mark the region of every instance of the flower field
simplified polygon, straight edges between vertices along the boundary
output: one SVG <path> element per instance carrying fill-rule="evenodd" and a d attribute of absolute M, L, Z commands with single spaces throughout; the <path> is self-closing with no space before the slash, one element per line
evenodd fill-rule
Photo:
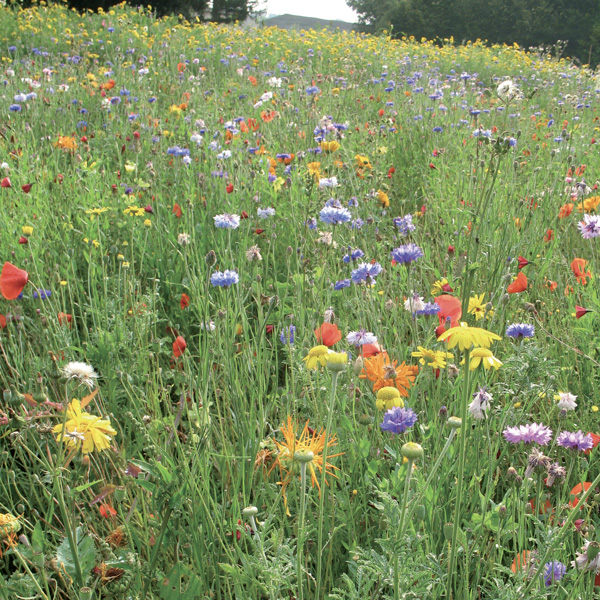
<path fill-rule="evenodd" d="M 0 115 L 0 600 L 199 599 L 591 599 L 600 597 L 600 398 L 600 266 L 596 238 L 600 237 L 599 80 L 593 71 L 548 54 L 470 42 L 460 45 L 342 33 L 253 29 L 187 22 L 121 6 L 107 13 L 82 14 L 42 5 L 26 10 L 0 9 L 1 85 Z"/>

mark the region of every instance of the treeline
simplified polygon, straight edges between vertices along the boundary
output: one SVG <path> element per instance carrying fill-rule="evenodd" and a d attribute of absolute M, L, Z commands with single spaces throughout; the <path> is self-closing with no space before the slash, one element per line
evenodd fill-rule
<path fill-rule="evenodd" d="M 202 21 L 208 21 L 222 23 L 226 23 L 238 21 L 242 22 L 249 16 L 256 16 L 258 0 L 145 0 L 141 2 L 137 0 L 130 0 L 126 3 L 133 5 L 151 6 L 156 15 L 160 17 L 168 15 L 182 15 L 188 19 L 198 18 Z M 113 6 L 122 2 L 124 0 L 57 0 L 57 2 L 65 3 L 71 8 L 81 11 L 102 9 L 107 11 Z M 12 3 L 26 8 L 34 4 L 31 0 L 13 0 Z"/>
<path fill-rule="evenodd" d="M 359 13 L 361 30 L 377 34 L 384 30 L 391 31 L 393 36 L 412 35 L 419 39 L 423 37 L 431 40 L 453 37 L 456 42 L 480 39 L 493 43 L 516 43 L 525 48 L 554 46 L 557 41 L 567 42 L 564 54 L 595 67 L 600 61 L 600 0 L 347 0 L 347 4 Z"/>

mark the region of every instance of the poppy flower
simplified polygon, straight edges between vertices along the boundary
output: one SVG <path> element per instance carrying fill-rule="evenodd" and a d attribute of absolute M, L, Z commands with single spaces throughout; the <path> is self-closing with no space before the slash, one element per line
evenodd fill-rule
<path fill-rule="evenodd" d="M 177 218 L 181 218 L 182 214 L 182 210 L 180 206 L 176 203 L 173 207 L 173 213 Z"/>
<path fill-rule="evenodd" d="M 574 496 L 574 499 L 569 502 L 569 504 L 573 509 L 579 504 L 580 498 L 578 498 L 588 491 L 592 484 L 589 482 L 582 482 L 584 483 L 579 483 L 573 487 L 570 493 L 571 496 Z"/>
<path fill-rule="evenodd" d="M 462 310 L 461 301 L 455 297 L 447 294 L 443 294 L 435 298 L 435 303 L 439 305 L 441 309 L 438 314 L 439 322 L 440 326 L 444 326 L 448 318 L 450 318 L 450 327 L 456 327 L 460 325 L 460 319 L 462 315 Z"/>
<path fill-rule="evenodd" d="M 226 191 L 229 195 L 230 194 L 234 191 L 234 185 L 231 183 L 229 183 L 226 187 Z"/>
<path fill-rule="evenodd" d="M 72 322 L 72 315 L 63 312 L 59 312 L 58 315 L 58 321 L 60 325 L 66 325 L 70 326 Z"/>
<path fill-rule="evenodd" d="M 538 514 L 546 514 L 550 512 L 551 514 L 552 510 L 552 506 L 549 500 L 547 500 L 539 506 Z M 529 504 L 533 512 L 534 513 L 535 513 L 536 503 L 535 499 L 530 499 Z"/>
<path fill-rule="evenodd" d="M 28 273 L 24 270 L 20 269 L 8 262 L 5 262 L 0 275 L 0 292 L 5 299 L 10 300 L 14 300 L 20 295 L 28 281 Z"/>
<path fill-rule="evenodd" d="M 10 188 L 12 187 L 10 179 L 7 176 L 0 181 L 0 187 L 5 188 Z"/>
<path fill-rule="evenodd" d="M 330 347 L 341 340 L 342 334 L 337 325 L 329 323 L 323 323 L 319 328 L 315 329 L 315 335 L 316 335 L 318 344 L 321 344 Z"/>
<path fill-rule="evenodd" d="M 525 258 L 521 256 L 519 256 L 518 259 L 518 269 L 520 270 L 526 266 L 532 263 Z"/>
<path fill-rule="evenodd" d="M 590 454 L 593 449 L 597 447 L 600 443 L 600 435 L 594 434 L 596 433 L 589 432 L 589 434 L 592 438 L 593 442 L 593 448 L 589 449 L 584 452 L 585 455 Z"/>
<path fill-rule="evenodd" d="M 7 321 L 5 316 L 0 314 L 0 328 L 3 329 L 7 327 Z"/>
<path fill-rule="evenodd" d="M 99 506 L 99 511 L 102 516 L 102 517 L 107 518 L 117 515 L 117 511 L 107 503 L 104 503 Z"/>
<path fill-rule="evenodd" d="M 580 306 L 576 306 L 575 309 L 575 315 L 577 319 L 579 319 L 589 312 L 594 312 L 589 309 Z"/>
<path fill-rule="evenodd" d="M 563 219 L 569 216 L 572 212 L 574 208 L 574 204 L 572 203 L 567 203 L 560 208 L 559 215 L 559 219 Z"/>
<path fill-rule="evenodd" d="M 18 241 L 18 243 L 22 245 L 27 244 L 28 244 L 28 238 L 24 236 L 21 236 Z"/>
<path fill-rule="evenodd" d="M 591 278 L 592 275 L 590 270 L 584 271 L 584 270 L 588 263 L 585 259 L 581 258 L 575 258 L 571 263 L 571 267 L 572 271 L 576 278 L 579 283 L 586 285 L 587 283 L 587 277 Z"/>
<path fill-rule="evenodd" d="M 178 336 L 173 343 L 173 357 L 177 358 L 182 355 L 186 348 L 187 344 L 185 340 L 182 336 Z"/>
<path fill-rule="evenodd" d="M 33 183 L 28 183 L 30 184 L 25 184 L 21 186 L 22 191 L 26 193 L 29 193 L 33 185 Z"/>
<path fill-rule="evenodd" d="M 531 553 L 530 551 L 523 551 L 516 556 L 512 563 L 511 567 L 511 571 L 516 575 L 517 571 L 525 568 L 529 566 L 530 559 Z"/>
<path fill-rule="evenodd" d="M 544 241 L 547 243 L 553 240 L 554 238 L 554 232 L 552 229 L 548 228 L 545 235 L 544 236 Z"/>
<path fill-rule="evenodd" d="M 361 347 L 361 354 L 364 358 L 368 358 L 376 356 L 382 352 L 381 348 L 378 343 L 374 344 L 363 344 Z"/>
<path fill-rule="evenodd" d="M 510 294 L 517 293 L 521 293 L 527 289 L 528 281 L 526 276 L 523 272 L 519 272 L 516 278 L 507 288 L 507 292 Z"/>
<path fill-rule="evenodd" d="M 180 301 L 180 305 L 182 310 L 183 310 L 188 307 L 190 302 L 190 298 L 188 294 L 182 293 Z"/>

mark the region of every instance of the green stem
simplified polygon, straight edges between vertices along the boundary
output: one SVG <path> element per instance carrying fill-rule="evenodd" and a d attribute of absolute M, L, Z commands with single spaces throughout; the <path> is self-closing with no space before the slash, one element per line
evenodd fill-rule
<path fill-rule="evenodd" d="M 144 583 L 141 596 L 141 600 L 145 600 L 152 579 L 152 575 L 158 558 L 159 553 L 162 547 L 162 540 L 167 529 L 170 516 L 173 510 L 171 507 L 168 507 L 162 522 L 161 529 L 157 538 L 153 555 L 149 567 L 148 577 Z"/>
<path fill-rule="evenodd" d="M 457 552 L 457 538 L 461 513 L 463 484 L 467 436 L 467 412 L 468 402 L 470 395 L 470 352 L 467 350 L 465 358 L 465 378 L 462 399 L 460 417 L 462 421 L 461 430 L 461 440 L 457 484 L 457 492 L 455 502 L 454 518 L 450 559 L 450 568 L 448 582 L 447 595 L 448 600 L 452 597 L 451 595 L 453 579 L 455 571 Z"/>
<path fill-rule="evenodd" d="M 306 480 L 307 462 L 300 462 L 301 476 L 301 484 L 300 507 L 300 517 L 298 526 L 297 543 L 297 576 L 298 584 L 299 600 L 303 600 L 303 580 L 302 571 L 303 549 L 305 522 L 306 496 Z"/>
<path fill-rule="evenodd" d="M 414 459 L 408 458 L 407 467 L 407 473 L 405 479 L 405 484 L 400 516 L 400 521 L 398 531 L 401 538 L 394 543 L 393 551 L 394 555 L 393 557 L 394 563 L 394 596 L 395 600 L 399 600 L 400 596 L 399 583 L 399 560 L 397 551 L 398 543 L 402 541 L 402 533 L 404 529 L 404 525 L 409 492 L 410 486 L 410 482 L 414 463 Z"/>
<path fill-rule="evenodd" d="M 330 400 L 328 408 L 328 418 L 325 433 L 325 441 L 323 451 L 322 467 L 320 487 L 319 519 L 318 526 L 318 557 L 317 561 L 316 598 L 320 598 L 322 563 L 323 547 L 322 549 L 323 535 L 324 505 L 325 499 L 326 474 L 328 453 L 329 435 L 331 430 L 335 403 L 338 371 L 331 371 L 332 375 Z"/>
<path fill-rule="evenodd" d="M 49 600 L 49 597 L 44 592 L 39 584 L 36 579 L 25 560 L 15 547 L 13 550 L 14 554 L 16 555 L 31 579 L 38 592 L 44 600 Z"/>

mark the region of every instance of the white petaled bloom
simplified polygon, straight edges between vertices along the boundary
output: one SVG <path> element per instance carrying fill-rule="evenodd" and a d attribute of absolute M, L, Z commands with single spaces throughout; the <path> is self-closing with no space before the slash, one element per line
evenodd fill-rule
<path fill-rule="evenodd" d="M 249 262 L 256 261 L 260 261 L 262 260 L 262 256 L 260 253 L 260 249 L 258 245 L 252 245 L 246 252 L 246 257 Z"/>
<path fill-rule="evenodd" d="M 576 400 L 577 396 L 572 394 L 569 392 L 559 392 L 555 398 L 557 401 L 557 405 L 560 410 L 568 410 L 566 411 L 574 410 L 577 406 Z"/>
<path fill-rule="evenodd" d="M 363 329 L 349 333 L 346 338 L 348 343 L 355 346 L 361 346 L 365 344 L 377 344 L 377 338 L 374 334 Z"/>
<path fill-rule="evenodd" d="M 412 295 L 408 298 L 404 304 L 405 309 L 413 313 L 420 311 L 425 309 L 425 305 L 423 301 L 423 297 L 421 297 L 416 293 L 412 292 Z"/>
<path fill-rule="evenodd" d="M 493 398 L 491 394 L 488 393 L 486 387 L 480 387 L 478 391 L 473 394 L 473 400 L 468 407 L 469 412 L 474 419 L 481 420 L 485 418 L 488 409 Z"/>
<path fill-rule="evenodd" d="M 507 80 L 500 83 L 497 88 L 497 94 L 502 100 L 506 101 L 514 99 L 518 95 L 519 91 L 514 82 L 510 80 Z"/>
<path fill-rule="evenodd" d="M 597 543 L 593 542 L 593 548 L 597 553 L 591 561 L 588 555 L 588 549 L 591 543 L 590 541 L 586 541 L 582 549 L 582 552 L 576 552 L 576 560 L 571 563 L 573 567 L 579 570 L 590 571 L 595 571 L 598 575 L 600 572 L 600 552 L 598 552 Z"/>
<path fill-rule="evenodd" d="M 86 363 L 74 361 L 69 363 L 63 367 L 62 372 L 65 377 L 70 381 L 77 381 L 81 384 L 85 385 L 90 389 L 94 388 L 98 375 L 92 366 Z"/>
<path fill-rule="evenodd" d="M 201 323 L 200 326 L 203 331 L 214 331 L 216 327 L 214 321 L 210 320 L 210 321 Z"/>
<path fill-rule="evenodd" d="M 336 176 L 329 178 L 321 178 L 319 181 L 319 188 L 321 189 L 338 187 L 339 185 L 337 178 Z"/>
<path fill-rule="evenodd" d="M 268 83 L 271 87 L 280 88 L 282 84 L 282 78 L 272 77 L 268 80 Z"/>
<path fill-rule="evenodd" d="M 85 441 L 85 437 L 84 433 L 80 432 L 79 432 L 75 429 L 71 430 L 73 431 L 66 431 L 63 436 L 77 442 L 81 442 Z"/>
<path fill-rule="evenodd" d="M 190 235 L 186 233 L 180 233 L 178 236 L 177 240 L 179 245 L 184 246 L 188 245 L 190 241 Z"/>
<path fill-rule="evenodd" d="M 324 311 L 324 322 L 328 323 L 332 323 L 335 318 L 335 315 L 333 307 L 330 307 Z"/>

